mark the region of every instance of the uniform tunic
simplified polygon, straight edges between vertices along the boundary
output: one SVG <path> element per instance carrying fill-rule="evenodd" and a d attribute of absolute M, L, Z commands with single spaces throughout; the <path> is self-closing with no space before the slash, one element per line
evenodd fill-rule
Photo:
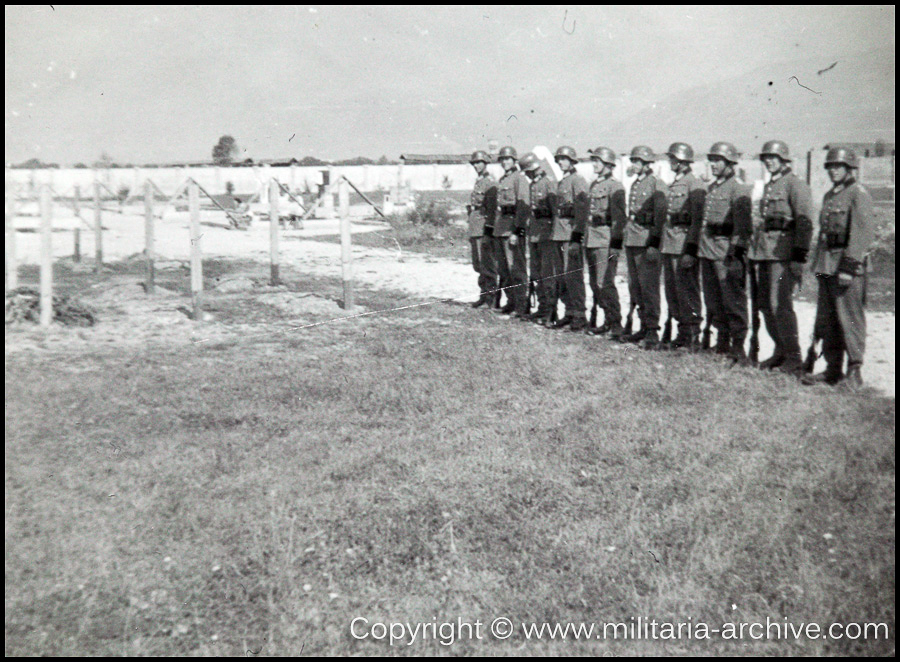
<path fill-rule="evenodd" d="M 632 185 L 629 195 L 628 221 L 625 228 L 624 239 L 629 278 L 629 290 L 633 301 L 638 307 L 642 332 L 656 333 L 659 328 L 660 304 L 660 283 L 661 263 L 658 256 L 647 256 L 647 248 L 657 249 L 661 246 L 662 231 L 666 216 L 666 199 L 662 183 L 654 175 L 648 174 L 637 179 Z"/>
<path fill-rule="evenodd" d="M 565 174 L 557 186 L 557 212 L 551 237 L 558 245 L 555 257 L 557 273 L 563 275 L 566 298 L 566 315 L 578 320 L 585 319 L 585 298 L 584 253 L 582 243 L 571 241 L 573 232 L 584 235 L 587 225 L 590 204 L 587 181 L 573 169 Z"/>
<path fill-rule="evenodd" d="M 845 350 L 850 366 L 862 364 L 865 350 L 866 328 L 863 300 L 865 269 L 864 259 L 874 241 L 873 203 L 871 196 L 863 186 L 851 180 L 837 185 L 825 194 L 820 219 L 820 231 L 813 261 L 814 269 L 819 281 L 819 289 L 815 331 L 823 338 L 823 353 L 830 370 L 840 373 Z M 853 275 L 848 288 L 841 287 L 837 273 Z"/>
<path fill-rule="evenodd" d="M 479 274 L 478 282 L 481 295 L 485 297 L 497 290 L 498 280 L 495 253 L 490 237 L 484 237 L 484 227 L 493 228 L 496 209 L 497 182 L 486 169 L 477 179 L 470 197 L 468 220 L 471 252 L 473 269 Z"/>
<path fill-rule="evenodd" d="M 624 186 L 618 181 L 607 175 L 593 181 L 590 186 L 590 214 L 585 241 L 585 251 L 588 267 L 589 284 L 594 298 L 594 303 L 604 310 L 604 323 L 613 329 L 621 324 L 621 313 L 619 297 L 615 283 L 618 261 L 617 252 L 610 253 L 611 244 L 616 244 L 621 248 L 626 220 L 626 198 Z"/>
<path fill-rule="evenodd" d="M 756 308 L 762 315 L 768 332 L 775 345 L 773 357 L 793 367 L 800 366 L 801 357 L 796 315 L 793 306 L 793 295 L 800 281 L 789 266 L 790 262 L 802 263 L 806 261 L 812 234 L 812 203 L 810 188 L 789 170 L 773 175 L 765 185 L 758 219 L 755 224 L 748 254 L 750 261 L 751 295 Z"/>
<path fill-rule="evenodd" d="M 543 317 L 549 317 L 554 304 L 553 243 L 551 239 L 553 228 L 553 218 L 556 205 L 556 193 L 557 185 L 542 170 L 530 184 L 531 217 L 529 228 L 529 238 L 531 246 L 531 280 L 535 282 L 538 301 L 538 313 Z"/>
<path fill-rule="evenodd" d="M 746 336 L 748 325 L 745 256 L 752 226 L 751 219 L 751 204 L 749 188 L 739 183 L 733 176 L 729 175 L 714 182 L 708 187 L 702 219 L 694 221 L 685 245 L 685 252 L 700 257 L 704 299 L 708 316 L 722 338 L 742 347 Z"/>
<path fill-rule="evenodd" d="M 699 331 L 702 309 L 698 263 L 689 268 L 681 267 L 681 258 L 694 220 L 702 219 L 706 190 L 702 182 L 690 172 L 677 176 L 667 189 L 667 219 L 663 229 L 662 245 L 664 286 L 669 315 L 679 323 L 679 337 L 693 337 Z"/>
<path fill-rule="evenodd" d="M 493 244 L 498 267 L 500 285 L 507 297 L 507 305 L 520 313 L 526 312 L 528 306 L 527 295 L 527 278 L 526 239 L 530 209 L 529 191 L 530 183 L 526 176 L 518 170 L 505 171 L 498 182 L 497 189 L 497 209 Z M 515 246 L 511 244 L 509 237 L 514 234 L 521 238 Z"/>

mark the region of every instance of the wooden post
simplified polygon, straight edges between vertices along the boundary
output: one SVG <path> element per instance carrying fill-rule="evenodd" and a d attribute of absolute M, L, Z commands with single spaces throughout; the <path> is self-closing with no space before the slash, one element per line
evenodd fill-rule
<path fill-rule="evenodd" d="M 53 319 L 52 300 L 52 269 L 53 265 L 52 246 L 52 198 L 49 184 L 43 184 L 40 188 L 41 234 L 40 294 L 40 325 L 45 328 L 49 327 Z"/>
<path fill-rule="evenodd" d="M 18 267 L 16 247 L 15 215 L 16 211 L 15 206 L 16 201 L 14 193 L 10 193 L 8 189 L 7 194 L 7 201 L 5 219 L 6 243 L 6 281 L 5 283 L 7 292 L 17 289 L 18 285 Z"/>
<path fill-rule="evenodd" d="M 100 196 L 100 181 L 94 181 L 94 204 L 95 248 L 95 272 L 100 272 L 102 268 L 103 257 L 102 238 L 102 214 Z"/>
<path fill-rule="evenodd" d="M 153 295 L 155 291 L 155 241 L 154 230 L 153 197 L 154 195 L 152 182 L 148 178 L 144 183 L 145 217 L 145 255 L 147 262 L 147 275 L 146 292 Z"/>
<path fill-rule="evenodd" d="M 349 191 L 348 180 L 342 176 L 338 189 L 339 213 L 341 218 L 348 217 L 350 208 L 349 201 Z"/>
<path fill-rule="evenodd" d="M 80 236 L 81 228 L 76 226 L 73 231 L 73 241 L 74 245 L 73 254 L 73 263 L 80 263 L 81 259 L 81 240 Z"/>
<path fill-rule="evenodd" d="M 271 285 L 277 285 L 279 281 L 279 214 L 279 189 L 278 182 L 273 178 L 269 180 L 269 207 L 270 229 L 270 249 L 271 271 Z"/>
<path fill-rule="evenodd" d="M 349 207 L 341 204 L 340 209 L 341 250 L 344 309 L 349 311 L 354 309 L 354 297 L 353 286 L 351 230 L 349 212 Z M 339 195 L 341 200 L 349 199 L 347 181 L 342 178 L 339 185 Z"/>
<path fill-rule="evenodd" d="M 190 181 L 188 186 L 189 200 L 191 253 L 190 258 L 191 284 L 191 291 L 193 314 L 193 319 L 200 320 L 200 309 L 203 284 L 201 251 L 200 242 L 200 212 L 199 193 L 197 185 L 194 181 Z"/>
<path fill-rule="evenodd" d="M 328 187 L 334 182 L 334 174 L 332 166 L 327 166 L 327 177 L 325 198 L 322 203 L 322 207 L 325 219 L 333 219 L 335 215 L 334 210 L 334 198 L 332 192 L 328 191 Z"/>

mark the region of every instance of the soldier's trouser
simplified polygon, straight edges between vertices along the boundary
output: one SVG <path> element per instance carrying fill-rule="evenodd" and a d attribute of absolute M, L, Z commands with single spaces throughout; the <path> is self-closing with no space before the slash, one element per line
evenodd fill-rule
<path fill-rule="evenodd" d="M 700 289 L 700 270 L 699 263 L 695 262 L 694 266 L 687 268 L 681 267 L 681 256 L 665 254 L 663 260 L 665 291 L 667 304 L 670 314 L 679 323 L 679 335 L 692 328 L 696 331 L 700 326 L 702 319 L 701 315 L 702 307 Z"/>
<path fill-rule="evenodd" d="M 569 242 L 567 250 L 568 256 L 565 280 L 565 285 L 570 305 L 566 305 L 566 314 L 575 319 L 586 319 L 585 305 L 586 297 L 584 270 L 584 249 L 582 243 Z"/>
<path fill-rule="evenodd" d="M 626 252 L 629 280 L 629 288 L 638 306 L 639 317 L 641 322 L 641 331 L 655 332 L 659 331 L 660 303 L 660 292 L 661 254 L 657 260 L 648 260 L 646 247 L 626 247 Z"/>
<path fill-rule="evenodd" d="M 553 251 L 555 242 L 549 241 L 539 241 L 531 243 L 531 280 L 536 282 L 536 289 L 538 301 L 538 312 L 545 315 L 549 315 L 555 305 L 554 284 L 552 280 L 553 274 Z"/>
<path fill-rule="evenodd" d="M 762 316 L 767 330 L 775 345 L 774 355 L 799 362 L 801 358 L 801 352 L 797 320 L 793 305 L 793 293 L 798 284 L 798 280 L 790 269 L 788 261 L 755 261 L 750 263 L 750 268 L 754 270 L 757 283 L 757 296 L 756 305 Z"/>
<path fill-rule="evenodd" d="M 490 244 L 491 237 L 470 237 L 470 243 L 472 254 L 472 265 L 474 270 L 479 274 L 478 281 L 480 292 L 484 295 L 497 289 L 498 277 L 493 250 Z"/>
<path fill-rule="evenodd" d="M 709 318 L 720 334 L 727 331 L 732 341 L 742 342 L 746 337 L 748 321 L 746 286 L 746 269 L 742 269 L 739 274 L 730 274 L 723 260 L 700 259 L 703 288 L 703 296 Z"/>
<path fill-rule="evenodd" d="M 838 275 L 818 275 L 819 288 L 815 326 L 822 333 L 823 343 L 823 354 L 829 367 L 839 370 L 843 368 L 843 352 L 846 351 L 848 358 L 848 366 L 861 365 L 864 359 L 866 335 L 866 322 L 863 301 L 863 277 L 855 276 L 847 290 L 841 291 L 838 285 Z"/>
<path fill-rule="evenodd" d="M 507 297 L 507 303 L 514 305 L 517 312 L 527 312 L 528 305 L 527 298 L 527 283 L 526 240 L 518 236 L 515 247 L 510 243 L 510 236 L 498 238 L 497 246 L 500 286 L 504 291 Z"/>
<path fill-rule="evenodd" d="M 588 266 L 589 282 L 595 304 L 601 307 L 604 312 L 604 324 L 619 325 L 622 318 L 618 293 L 615 283 L 618 261 L 618 254 L 610 254 L 609 248 L 586 248 L 585 253 Z"/>
<path fill-rule="evenodd" d="M 550 265 L 549 279 L 551 296 L 551 311 L 555 311 L 559 301 L 562 301 L 566 309 L 566 314 L 570 314 L 571 306 L 566 286 L 565 275 L 568 269 L 568 246 L 569 242 L 557 241 L 549 241 Z"/>

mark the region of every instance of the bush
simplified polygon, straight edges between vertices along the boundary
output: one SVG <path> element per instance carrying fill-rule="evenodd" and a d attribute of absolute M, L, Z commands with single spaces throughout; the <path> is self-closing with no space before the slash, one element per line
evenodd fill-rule
<path fill-rule="evenodd" d="M 414 225 L 431 225 L 437 227 L 449 227 L 453 221 L 451 211 L 453 202 L 449 200 L 438 200 L 424 201 L 417 197 L 414 208 L 408 212 L 407 217 L 408 222 Z"/>

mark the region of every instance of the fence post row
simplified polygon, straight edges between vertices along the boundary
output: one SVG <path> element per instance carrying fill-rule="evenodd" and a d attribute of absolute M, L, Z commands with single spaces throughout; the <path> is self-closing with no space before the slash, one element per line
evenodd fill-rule
<path fill-rule="evenodd" d="M 341 240 L 342 276 L 343 286 L 344 309 L 348 311 L 353 310 L 354 306 L 351 233 L 349 210 L 349 192 L 347 179 L 341 176 L 339 186 L 339 205 Z"/>
<path fill-rule="evenodd" d="M 191 252 L 190 256 L 191 290 L 193 317 L 196 321 L 200 319 L 200 308 L 203 285 L 202 266 L 202 260 L 200 246 L 200 220 L 199 193 L 197 184 L 192 180 L 188 183 L 189 203 Z"/>
<path fill-rule="evenodd" d="M 40 189 L 41 237 L 40 290 L 40 326 L 46 328 L 50 326 L 53 317 L 52 302 L 52 271 L 53 267 L 52 246 L 52 197 L 49 184 L 43 184 Z"/>
<path fill-rule="evenodd" d="M 270 239 L 271 281 L 271 285 L 277 285 L 279 281 L 279 198 L 280 187 L 278 183 L 273 177 L 269 181 L 269 205 Z"/>
<path fill-rule="evenodd" d="M 18 265 L 16 247 L 16 234 L 14 222 L 16 210 L 16 197 L 9 187 L 6 194 L 5 226 L 6 240 L 6 288 L 6 292 L 17 289 L 18 285 Z"/>
<path fill-rule="evenodd" d="M 145 213 L 145 255 L 147 263 L 147 275 L 146 292 L 153 295 L 155 291 L 155 243 L 154 228 L 153 201 L 154 192 L 151 181 L 148 178 L 144 183 Z"/>
<path fill-rule="evenodd" d="M 95 272 L 99 273 L 102 268 L 103 257 L 102 236 L 102 213 L 100 201 L 100 183 L 97 179 L 94 183 L 94 209 L 95 249 Z"/>

